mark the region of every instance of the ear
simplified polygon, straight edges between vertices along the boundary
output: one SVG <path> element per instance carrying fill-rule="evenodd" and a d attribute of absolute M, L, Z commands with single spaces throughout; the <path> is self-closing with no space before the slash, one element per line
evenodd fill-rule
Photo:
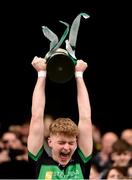
<path fill-rule="evenodd" d="M 50 137 L 48 137 L 48 143 L 49 147 L 52 147 L 52 141 Z"/>
<path fill-rule="evenodd" d="M 77 148 L 77 143 L 74 149 L 74 152 Z"/>

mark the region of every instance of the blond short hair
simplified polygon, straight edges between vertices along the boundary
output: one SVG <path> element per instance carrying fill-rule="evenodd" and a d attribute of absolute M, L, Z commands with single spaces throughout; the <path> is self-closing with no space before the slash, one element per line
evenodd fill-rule
<path fill-rule="evenodd" d="M 54 121 L 53 121 L 49 128 L 50 132 L 50 135 L 64 134 L 64 135 L 72 137 L 77 137 L 79 132 L 78 130 L 78 126 L 69 118 L 58 118 Z"/>

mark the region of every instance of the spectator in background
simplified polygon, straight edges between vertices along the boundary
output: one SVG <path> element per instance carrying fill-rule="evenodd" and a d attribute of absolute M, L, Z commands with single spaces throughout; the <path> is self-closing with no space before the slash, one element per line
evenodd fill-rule
<path fill-rule="evenodd" d="M 113 166 L 115 166 L 126 167 L 126 169 L 129 165 L 132 159 L 131 153 L 130 144 L 129 144 L 124 140 L 120 139 L 118 140 L 114 143 L 112 147 L 111 158 L 113 162 Z"/>
<path fill-rule="evenodd" d="M 14 132 L 6 131 L 8 132 L 6 132 L 3 134 L 1 139 L 3 144 L 3 149 L 7 151 L 10 158 L 10 160 L 18 159 L 19 160 L 28 160 L 27 151 L 26 145 L 25 147 L 22 142 L 17 136 Z"/>
<path fill-rule="evenodd" d="M 123 167 L 115 166 L 113 168 L 113 166 L 107 170 L 107 172 L 103 178 L 103 179 L 112 180 L 116 179 L 118 180 L 125 179 L 123 180 L 128 179 L 127 176 L 126 168 L 125 170 Z"/>
<path fill-rule="evenodd" d="M 101 143 L 101 150 L 94 155 L 93 159 L 92 164 L 94 164 L 99 171 L 100 173 L 105 169 L 106 169 L 110 166 L 111 162 L 110 159 L 110 155 L 112 151 L 112 147 L 113 143 L 117 141 L 118 137 L 117 134 L 116 134 L 113 132 L 107 132 L 102 136 Z"/>
<path fill-rule="evenodd" d="M 121 139 L 123 139 L 131 145 L 132 148 L 132 129 L 126 129 L 122 131 L 121 134 Z"/>
<path fill-rule="evenodd" d="M 21 140 L 22 144 L 26 146 L 27 148 L 27 139 L 29 132 L 29 121 L 27 121 L 21 125 L 13 125 L 9 126 L 9 131 L 15 133 L 20 140 Z"/>
<path fill-rule="evenodd" d="M 21 141 L 14 132 L 10 132 L 8 131 L 4 133 L 1 138 L 1 144 L 0 161 L 0 179 L 29 179 L 31 178 L 31 174 L 30 167 L 27 160 L 28 156 L 27 155 L 27 149 L 23 144 Z"/>
<path fill-rule="evenodd" d="M 95 165 L 92 164 L 91 166 L 90 173 L 89 180 L 99 180 L 100 178 L 100 173 Z"/>
<path fill-rule="evenodd" d="M 125 141 L 121 139 L 119 139 L 113 144 L 112 148 L 111 157 L 111 166 L 108 168 L 104 170 L 101 174 L 101 178 L 103 178 L 104 179 L 107 172 L 107 169 L 109 169 L 111 167 L 120 167 L 120 168 L 125 170 L 127 173 L 127 169 L 130 164 L 131 160 L 131 156 L 130 145 Z"/>
<path fill-rule="evenodd" d="M 1 163 L 10 161 L 10 156 L 9 158 L 8 150 L 6 149 L 4 149 L 4 145 L 2 141 L 0 139 L 0 164 L 3 164 Z"/>
<path fill-rule="evenodd" d="M 2 135 L 2 139 L 1 137 L 4 147 L 4 149 L 8 149 L 7 150 L 11 148 L 21 148 L 22 147 L 22 143 L 21 142 L 17 137 L 17 135 L 13 132 L 8 131 L 6 132 Z"/>

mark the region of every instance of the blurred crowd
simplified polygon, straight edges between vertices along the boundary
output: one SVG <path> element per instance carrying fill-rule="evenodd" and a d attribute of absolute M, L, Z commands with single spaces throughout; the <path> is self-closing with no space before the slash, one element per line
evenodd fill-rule
<path fill-rule="evenodd" d="M 29 128 L 29 123 L 27 122 L 21 125 L 13 125 L 9 126 L 8 130 L 2 133 L 1 137 L 0 138 L 0 179 L 20 179 L 31 178 L 32 171 L 31 173 L 30 167 L 28 163 L 28 157 L 27 144 L 27 140 Z"/>
<path fill-rule="evenodd" d="M 94 125 L 93 126 L 93 136 L 94 146 L 92 164 L 90 175 L 90 179 L 106 179 L 110 180 L 115 179 L 132 179 L 132 128 L 125 129 L 119 134 L 116 133 L 111 131 L 110 132 L 106 132 L 102 134 L 100 129 Z"/>
<path fill-rule="evenodd" d="M 103 133 L 103 135 L 101 131 L 97 126 L 93 125 L 93 143 L 94 141 L 93 155 L 91 168 L 90 175 L 89 179 L 97 179 L 95 180 L 104 179 L 132 179 L 132 129 L 124 129 L 119 135 L 112 131 Z M 21 125 L 10 125 L 7 131 L 2 133 L 0 139 L 0 179 L 32 179 L 32 171 L 29 162 L 28 164 L 28 159 L 27 140 L 29 129 L 29 122 L 26 122 Z M 53 117 L 49 115 L 44 117 L 45 127 L 45 138 L 49 137 L 48 136 L 48 129 L 51 122 L 53 121 Z"/>

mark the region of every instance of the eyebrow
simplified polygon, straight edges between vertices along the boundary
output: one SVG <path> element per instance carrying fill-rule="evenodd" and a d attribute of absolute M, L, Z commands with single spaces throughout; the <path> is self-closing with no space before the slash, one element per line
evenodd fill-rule
<path fill-rule="evenodd" d="M 2 140 L 3 143 L 8 143 L 10 141 L 8 140 Z"/>

